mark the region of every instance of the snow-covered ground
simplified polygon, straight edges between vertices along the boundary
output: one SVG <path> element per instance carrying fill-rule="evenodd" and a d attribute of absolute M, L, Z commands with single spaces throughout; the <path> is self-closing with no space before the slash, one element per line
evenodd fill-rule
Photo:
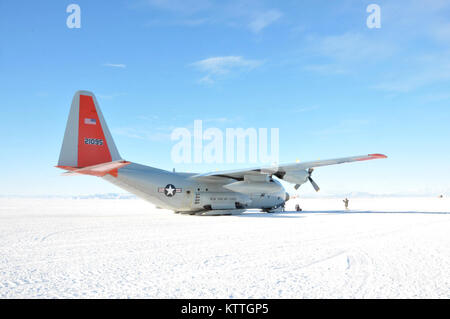
<path fill-rule="evenodd" d="M 178 215 L 168 211 L 156 209 L 146 202 L 135 199 L 4 199 L 0 200 L 0 298 L 7 298 L 216 298 L 450 298 L 450 200 L 434 198 L 386 198 L 350 199 L 350 211 L 343 211 L 342 199 L 301 199 L 300 204 L 304 211 L 273 214 L 248 213 L 244 215 L 212 217 Z M 289 202 L 288 208 L 294 208 L 297 199 Z"/>

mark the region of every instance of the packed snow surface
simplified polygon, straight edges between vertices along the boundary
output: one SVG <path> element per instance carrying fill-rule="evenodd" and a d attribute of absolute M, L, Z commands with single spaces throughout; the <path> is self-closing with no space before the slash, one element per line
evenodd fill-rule
<path fill-rule="evenodd" d="M 450 298 L 450 200 L 445 198 L 382 198 L 350 199 L 350 211 L 343 210 L 342 198 L 330 199 L 295 199 L 288 202 L 289 212 L 270 214 L 251 212 L 237 216 L 200 216 L 178 215 L 166 210 L 156 209 L 149 203 L 136 199 L 4 199 L 0 200 L 0 298 Z M 302 213 L 292 211 L 297 201 L 303 209 Z"/>

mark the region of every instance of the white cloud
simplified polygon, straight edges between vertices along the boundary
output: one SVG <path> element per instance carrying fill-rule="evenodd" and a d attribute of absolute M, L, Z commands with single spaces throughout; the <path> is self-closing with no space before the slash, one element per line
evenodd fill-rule
<path fill-rule="evenodd" d="M 124 64 L 116 64 L 110 63 L 106 63 L 104 64 L 103 65 L 103 66 L 117 68 L 126 68 L 126 65 Z"/>
<path fill-rule="evenodd" d="M 210 84 L 214 83 L 219 76 L 223 76 L 233 71 L 238 72 L 246 70 L 250 70 L 257 67 L 262 64 L 262 61 L 256 60 L 247 60 L 240 56 L 223 56 L 219 57 L 212 57 L 189 64 L 193 67 L 202 72 L 207 73 L 199 82 Z"/>
<path fill-rule="evenodd" d="M 433 40 L 440 44 L 448 47 L 450 44 L 450 26 L 448 17 L 450 13 L 450 1 L 446 0 L 399 0 L 395 1 L 389 1 L 382 5 L 382 19 L 394 34 L 401 37 L 401 40 L 409 39 L 422 40 Z"/>
<path fill-rule="evenodd" d="M 382 59 L 393 55 L 397 50 L 397 46 L 380 38 L 370 37 L 361 33 L 353 32 L 348 32 L 340 35 L 327 36 L 319 38 L 315 37 L 311 37 L 310 40 L 309 51 L 330 58 L 335 61 L 342 63 L 351 62 L 358 62 L 376 60 Z"/>
<path fill-rule="evenodd" d="M 434 27 L 432 35 L 434 38 L 434 39 L 438 41 L 446 44 L 450 44 L 450 23 L 443 23 L 435 26 Z"/>
<path fill-rule="evenodd" d="M 276 9 L 272 9 L 255 15 L 251 22 L 249 23 L 249 27 L 252 32 L 257 33 L 258 33 L 265 28 L 271 24 L 272 24 L 278 20 L 282 17 L 282 13 Z"/>
<path fill-rule="evenodd" d="M 207 75 L 203 77 L 197 82 L 204 84 L 210 85 L 214 83 L 214 81 L 211 77 L 210 75 Z"/>
<path fill-rule="evenodd" d="M 385 80 L 372 86 L 373 88 L 389 92 L 396 92 L 403 93 L 412 91 L 418 88 L 445 81 L 450 81 L 450 50 L 439 53 L 419 55 L 409 59 L 403 62 L 404 69 L 407 70 L 400 73 L 396 72 L 385 76 Z"/>
<path fill-rule="evenodd" d="M 284 15 L 280 10 L 273 8 L 268 8 L 264 6 L 262 1 L 255 0 L 247 1 L 238 0 L 222 1 L 198 0 L 146 0 L 144 3 L 154 9 L 167 11 L 171 14 L 164 20 L 153 20 L 146 24 L 149 26 L 158 25 L 170 25 L 197 26 L 207 24 L 219 24 L 231 27 L 238 27 L 245 28 L 254 33 L 258 33 L 280 19 Z"/>
<path fill-rule="evenodd" d="M 229 72 L 233 69 L 240 68 L 253 68 L 260 65 L 262 62 L 255 60 L 247 60 L 240 56 L 223 56 L 221 57 L 213 57 L 198 61 L 191 64 L 193 66 L 203 71 L 213 74 L 225 74 Z"/>
<path fill-rule="evenodd" d="M 357 73 L 366 68 L 386 61 L 398 52 L 399 48 L 397 44 L 383 37 L 371 34 L 366 34 L 358 32 L 347 32 L 342 34 L 329 36 L 308 36 L 306 45 L 302 51 L 304 61 L 308 61 L 308 64 L 303 65 L 304 70 L 325 75 L 341 75 Z"/>
<path fill-rule="evenodd" d="M 406 45 L 423 37 L 406 39 L 409 35 L 402 36 L 394 27 L 388 35 L 379 36 L 372 33 L 363 33 L 349 32 L 339 35 L 319 37 L 310 35 L 305 51 L 306 60 L 311 59 L 315 62 L 303 66 L 304 70 L 327 75 L 343 75 L 352 74 L 362 75 L 367 74 L 367 80 L 373 83 L 368 86 L 373 89 L 389 92 L 403 93 L 410 92 L 429 85 L 450 80 L 450 49 L 434 48 L 427 48 L 423 50 L 411 49 Z M 442 28 L 440 33 L 428 34 L 425 39 L 446 38 L 450 33 L 447 28 Z"/>

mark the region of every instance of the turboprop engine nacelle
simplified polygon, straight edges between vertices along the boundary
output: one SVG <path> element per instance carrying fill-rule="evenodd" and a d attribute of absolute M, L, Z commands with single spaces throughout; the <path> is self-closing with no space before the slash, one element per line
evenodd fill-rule
<path fill-rule="evenodd" d="M 300 170 L 302 171 L 297 171 L 289 172 L 284 175 L 282 179 L 286 181 L 291 183 L 300 185 L 305 183 L 307 181 L 310 174 L 305 170 Z"/>
<path fill-rule="evenodd" d="M 232 191 L 235 192 L 246 194 L 258 193 L 262 192 L 267 193 L 279 192 L 284 190 L 283 186 L 278 182 L 273 180 L 266 175 L 256 176 L 248 176 L 244 176 L 244 181 L 239 181 L 224 185 L 223 187 Z"/>
<path fill-rule="evenodd" d="M 238 181 L 238 182 L 231 183 L 223 186 L 223 187 L 235 192 L 246 194 L 259 193 L 261 192 L 266 193 L 278 192 L 282 190 L 282 186 L 279 185 L 273 182 L 263 183 L 262 182 L 250 183 L 242 181 Z"/>

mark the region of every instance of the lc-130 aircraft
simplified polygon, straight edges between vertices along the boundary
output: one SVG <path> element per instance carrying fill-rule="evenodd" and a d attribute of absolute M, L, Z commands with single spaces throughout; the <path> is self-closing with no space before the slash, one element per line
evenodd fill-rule
<path fill-rule="evenodd" d="M 277 178 L 295 184 L 296 190 L 301 185 L 309 181 L 317 192 L 319 188 L 311 177 L 314 168 L 327 165 L 384 158 L 383 154 L 373 154 L 307 162 L 286 164 L 275 166 L 263 166 L 254 168 L 213 172 L 200 174 L 172 172 L 127 161 L 120 156 L 100 109 L 94 94 L 87 91 L 77 91 L 73 98 L 57 167 L 67 171 L 62 175 L 72 175 L 83 174 L 101 177 L 109 182 L 154 204 L 158 207 L 168 209 L 178 213 L 202 215 L 222 215 L 239 214 L 248 209 L 260 209 L 266 212 L 282 211 L 289 196 Z"/>

